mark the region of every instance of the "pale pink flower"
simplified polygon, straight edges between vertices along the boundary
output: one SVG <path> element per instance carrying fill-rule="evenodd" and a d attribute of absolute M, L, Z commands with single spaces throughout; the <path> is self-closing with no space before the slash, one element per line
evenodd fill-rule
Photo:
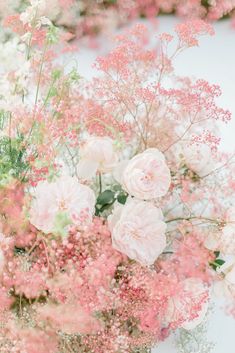
<path fill-rule="evenodd" d="M 213 289 L 215 294 L 219 297 L 225 297 L 234 299 L 235 297 L 235 260 L 234 258 L 225 262 L 217 271 L 218 273 L 223 274 L 220 280 L 214 283 L 214 285 Z"/>
<path fill-rule="evenodd" d="M 156 207 L 151 203 L 134 199 L 129 199 L 125 205 L 116 205 L 112 215 L 108 219 L 109 225 L 112 235 L 112 242 L 114 248 L 140 263 L 144 265 L 152 265 L 158 257 L 163 251 L 166 245 L 166 236 L 165 238 L 166 225 L 163 221 L 162 213 L 160 209 Z"/>
<path fill-rule="evenodd" d="M 210 173 L 214 168 L 211 150 L 209 146 L 204 144 L 192 144 L 194 145 L 185 146 L 183 149 L 183 154 L 185 163 L 188 167 L 189 168 L 201 177 L 202 177 Z"/>
<path fill-rule="evenodd" d="M 6 243 L 5 239 L 7 238 L 1 233 L 1 229 L 0 232 L 0 275 L 2 272 L 4 267 L 5 261 L 5 256 L 3 251 L 2 248 Z M 1 224 L 0 226 L 1 228 Z"/>
<path fill-rule="evenodd" d="M 209 229 L 204 232 L 204 241 L 203 243 L 206 248 L 212 251 L 215 251 L 221 248 L 220 247 L 221 232 Z"/>
<path fill-rule="evenodd" d="M 99 330 L 101 326 L 98 320 L 89 313 L 82 308 L 78 303 L 74 304 L 63 303 L 63 305 L 56 305 L 50 304 L 46 305 L 38 311 L 40 317 L 48 322 L 54 329 L 59 330 L 65 333 L 70 334 L 89 334 L 94 333 Z"/>
<path fill-rule="evenodd" d="M 171 178 L 170 171 L 165 161 L 165 157 L 158 149 L 154 148 L 150 148 L 139 154 L 134 157 L 124 166 L 120 181 L 124 189 L 131 195 L 137 198 L 144 200 L 149 200 L 164 196 L 167 192 L 170 186 Z"/>
<path fill-rule="evenodd" d="M 45 331 L 32 328 L 28 328 L 26 329 L 18 330 L 18 335 L 20 343 L 19 345 L 22 353 L 55 353 L 57 350 L 58 345 L 57 338 L 54 332 L 51 331 L 47 332 Z"/>
<path fill-rule="evenodd" d="M 199 278 L 187 278 L 182 282 L 182 286 L 179 290 L 173 297 L 169 299 L 167 312 L 166 317 L 166 323 L 177 322 L 181 322 L 180 326 L 187 330 L 193 329 L 201 323 L 204 319 L 208 309 L 208 304 L 209 294 L 208 289 Z"/>
<path fill-rule="evenodd" d="M 220 250 L 226 254 L 232 255 L 235 255 L 235 207 L 231 207 L 227 212 L 226 217 L 226 225 L 223 227 L 220 239 Z"/>
<path fill-rule="evenodd" d="M 80 184 L 74 177 L 64 176 L 58 179 L 54 182 L 50 183 L 47 181 L 40 182 L 35 189 L 34 196 L 29 213 L 30 217 L 30 222 L 37 228 L 45 233 L 49 233 L 54 231 L 57 216 L 61 214 L 68 217 L 71 221 L 71 223 L 80 224 L 91 222 L 93 214 L 94 214 L 95 198 L 94 192 L 87 186 Z"/>
<path fill-rule="evenodd" d="M 2 273 L 5 262 L 5 257 L 3 252 L 1 248 L 0 251 L 0 275 Z"/>
<path fill-rule="evenodd" d="M 104 173 L 109 173 L 113 170 L 116 165 L 118 161 L 118 154 L 115 148 L 114 141 L 109 137 L 105 137 L 93 136 L 88 138 L 84 145 L 81 146 L 80 153 L 80 160 L 77 171 L 80 178 L 85 179 L 90 179 L 95 176 L 97 172 Z"/>

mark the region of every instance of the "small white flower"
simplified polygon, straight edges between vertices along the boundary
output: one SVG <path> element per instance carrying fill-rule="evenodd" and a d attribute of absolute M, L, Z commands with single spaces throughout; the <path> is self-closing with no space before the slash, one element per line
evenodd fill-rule
<path fill-rule="evenodd" d="M 211 150 L 209 146 L 204 144 L 194 144 L 192 145 L 183 147 L 183 153 L 185 164 L 193 171 L 201 177 L 202 177 L 208 174 L 213 171 L 214 167 L 214 165 Z"/>
<path fill-rule="evenodd" d="M 118 154 L 115 147 L 114 141 L 108 137 L 103 137 L 93 136 L 89 137 L 83 146 L 81 146 L 80 153 L 80 160 L 77 169 L 78 176 L 83 179 L 87 179 L 88 180 L 95 176 L 97 172 L 104 173 L 109 173 L 113 170 L 116 165 L 118 161 Z"/>

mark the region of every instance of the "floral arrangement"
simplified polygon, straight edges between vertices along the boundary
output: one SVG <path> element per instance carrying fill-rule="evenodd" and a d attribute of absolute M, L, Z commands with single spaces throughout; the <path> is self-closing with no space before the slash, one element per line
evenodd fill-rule
<path fill-rule="evenodd" d="M 165 14 L 174 13 L 181 17 L 188 18 L 201 18 L 210 21 L 215 21 L 230 15 L 234 23 L 235 0 L 172 0 L 47 0 L 9 0 L 11 1 L 0 0 L 0 18 L 4 19 L 6 16 L 24 13 L 24 22 L 33 18 L 36 10 L 38 16 L 46 16 L 57 25 L 65 28 L 78 38 L 86 34 L 90 38 L 95 35 L 100 31 L 109 32 L 116 27 L 126 23 L 131 19 L 141 17 L 154 18 L 159 14 Z M 31 6 L 28 6 L 30 2 Z"/>
<path fill-rule="evenodd" d="M 69 353 L 73 352 L 114 353 L 134 353 L 149 352 L 151 347 L 178 329 L 181 335 L 194 332 L 206 318 L 212 290 L 227 298 L 227 313 L 235 315 L 235 214 L 234 201 L 235 187 L 233 155 L 227 155 L 218 151 L 220 139 L 217 122 L 228 123 L 231 117 L 229 112 L 217 106 L 216 99 L 221 93 L 219 87 L 205 81 L 176 76 L 174 72 L 174 58 L 184 50 L 197 45 L 200 35 L 214 35 L 212 26 L 198 19 L 179 24 L 175 28 L 175 37 L 166 33 L 160 35 L 154 47 L 149 45 L 147 28 L 140 24 L 115 37 L 116 47 L 105 56 L 97 58 L 96 67 L 100 74 L 89 82 L 79 76 L 76 66 L 62 65 L 58 59 L 63 53 L 75 49 L 67 44 L 66 35 L 38 10 L 35 0 L 21 15 L 6 17 L 3 24 L 15 33 L 1 47 L 2 74 L 0 84 L 2 93 L 0 101 L 0 224 L 1 228 L 0 247 L 0 353 Z"/>

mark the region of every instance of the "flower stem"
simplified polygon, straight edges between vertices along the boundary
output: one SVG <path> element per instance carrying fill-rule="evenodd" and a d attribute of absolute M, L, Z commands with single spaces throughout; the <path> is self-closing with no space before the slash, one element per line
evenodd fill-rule
<path fill-rule="evenodd" d="M 102 176 L 100 172 L 98 173 L 99 183 L 99 194 L 103 193 L 102 192 Z"/>
<path fill-rule="evenodd" d="M 183 220 L 181 221 L 197 220 L 201 220 L 208 221 L 212 223 L 220 224 L 221 222 L 218 220 L 204 217 L 198 216 L 193 216 L 189 217 L 179 217 L 164 221 L 167 223 L 176 222 L 176 221 L 180 221 Z"/>

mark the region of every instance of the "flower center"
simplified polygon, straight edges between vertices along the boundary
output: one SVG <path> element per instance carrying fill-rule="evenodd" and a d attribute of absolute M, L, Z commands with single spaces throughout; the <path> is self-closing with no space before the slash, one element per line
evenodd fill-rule
<path fill-rule="evenodd" d="M 67 210 L 66 201 L 63 199 L 62 198 L 59 202 L 59 206 L 58 204 L 60 210 L 63 211 L 63 210 Z"/>

